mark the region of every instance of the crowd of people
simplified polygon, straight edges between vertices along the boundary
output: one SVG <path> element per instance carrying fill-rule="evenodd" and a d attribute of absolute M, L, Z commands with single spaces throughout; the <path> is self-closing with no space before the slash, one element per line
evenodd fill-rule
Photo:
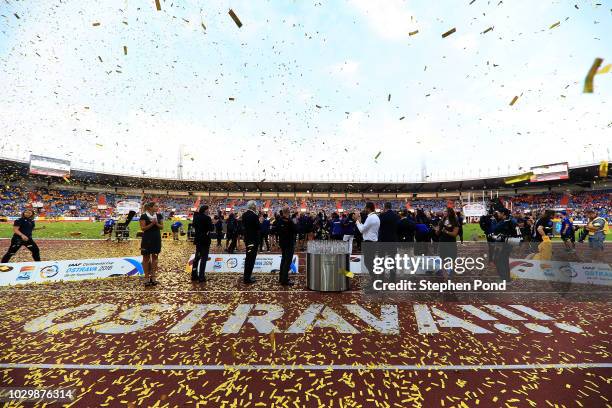
<path fill-rule="evenodd" d="M 0 216 L 9 217 L 18 217 L 22 209 L 37 204 L 37 214 L 48 218 L 59 217 L 85 217 L 98 218 L 118 217 L 115 210 L 118 202 L 124 200 L 142 203 L 156 201 L 161 212 L 167 216 L 178 214 L 190 217 L 198 200 L 194 196 L 150 195 L 128 195 L 113 193 L 101 193 L 67 190 L 57 190 L 45 188 L 24 188 L 17 185 L 2 185 L 0 189 Z M 541 211 L 548 208 L 563 208 L 571 211 L 574 218 L 586 220 L 585 208 L 596 208 L 601 216 L 612 221 L 612 190 L 579 192 L 570 195 L 555 193 L 520 195 L 504 198 L 510 208 L 515 212 Z M 362 203 L 356 200 L 308 199 L 270 199 L 268 200 L 254 200 L 258 207 L 272 214 L 279 211 L 284 205 L 303 211 L 318 213 L 323 212 L 328 214 L 355 211 Z M 389 200 L 395 208 L 419 208 L 429 212 L 441 212 L 448 206 L 449 200 L 440 198 L 432 199 L 419 199 L 406 200 Z M 221 198 L 206 200 L 212 212 L 232 212 L 237 213 L 246 211 L 246 205 L 249 200 L 242 199 Z M 379 212 L 384 204 L 384 200 L 371 200 Z M 466 203 L 459 200 L 451 200 L 453 208 L 460 208 Z"/>
<path fill-rule="evenodd" d="M 224 213 L 221 209 L 211 218 L 211 206 L 204 204 L 197 209 L 188 228 L 196 249 L 191 277 L 193 281 L 205 282 L 205 271 L 211 244 L 215 238 L 217 247 L 221 247 L 225 237 L 225 252 L 232 253 L 241 249 L 239 242 L 244 242 L 245 257 L 244 284 L 255 283 L 252 273 L 258 251 L 279 248 L 282 255 L 279 282 L 283 285 L 293 285 L 287 274 L 295 249 L 303 250 L 309 240 L 340 240 L 349 242 L 350 252 L 359 251 L 364 243 L 373 242 L 435 244 L 437 255 L 444 259 L 457 257 L 457 241 L 463 242 L 463 227 L 465 220 L 462 212 L 449 205 L 441 211 L 395 207 L 393 202 L 386 202 L 380 210 L 373 201 L 367 202 L 362 210 L 327 213 L 323 211 L 313 213 L 285 205 L 271 216 L 252 199 L 244 211 Z M 493 199 L 490 204 L 488 213 L 479 217 L 480 226 L 490 244 L 499 243 L 503 245 L 490 245 L 489 259 L 495 262 L 497 271 L 502 279 L 510 279 L 508 239 L 519 239 L 538 248 L 553 236 L 553 216 L 561 218 L 560 235 L 568 252 L 574 251 L 577 232 L 579 243 L 587 239 L 592 250 L 603 251 L 609 221 L 594 208 L 586 209 L 587 222 L 582 229 L 577 228 L 572 217 L 564 209 L 558 213 L 550 209 L 512 212 L 500 199 Z M 156 285 L 158 257 L 162 249 L 161 233 L 165 217 L 158 202 L 148 200 L 139 216 L 141 251 L 147 287 Z M 0 262 L 5 263 L 23 246 L 30 250 L 35 261 L 40 261 L 40 250 L 32 238 L 35 227 L 35 212 L 26 208 L 13 224 L 13 235 L 10 246 Z M 112 234 L 114 223 L 104 223 L 104 233 Z M 132 210 L 124 223 L 128 224 L 136 214 Z M 176 222 L 171 226 L 174 234 L 182 223 Z M 440 270 L 449 275 L 453 270 Z M 366 268 L 371 259 L 365 259 Z"/>

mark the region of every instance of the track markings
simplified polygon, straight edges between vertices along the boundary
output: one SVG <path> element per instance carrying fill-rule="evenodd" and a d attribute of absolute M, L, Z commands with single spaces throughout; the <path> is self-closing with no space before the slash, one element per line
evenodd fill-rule
<path fill-rule="evenodd" d="M 272 365 L 260 364 L 238 365 L 164 365 L 154 364 L 132 365 L 96 364 L 46 364 L 24 363 L 0 363 L 0 369 L 52 369 L 75 370 L 136 370 L 151 370 L 155 371 L 168 370 L 184 371 L 188 370 L 201 371 L 238 371 L 261 370 L 281 370 L 298 371 L 302 370 L 323 371 L 331 370 L 340 371 L 468 371 L 499 370 L 531 370 L 554 369 L 589 369 L 612 368 L 612 363 L 563 363 L 496 365 Z"/>

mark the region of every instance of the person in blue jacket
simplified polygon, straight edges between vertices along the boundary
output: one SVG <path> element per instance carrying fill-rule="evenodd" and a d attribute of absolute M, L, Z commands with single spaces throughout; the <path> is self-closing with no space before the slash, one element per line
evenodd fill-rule
<path fill-rule="evenodd" d="M 178 221 L 176 221 L 172 224 L 171 225 L 171 229 L 173 236 L 173 240 L 179 240 L 179 233 L 181 230 L 183 226 L 182 222 Z"/>

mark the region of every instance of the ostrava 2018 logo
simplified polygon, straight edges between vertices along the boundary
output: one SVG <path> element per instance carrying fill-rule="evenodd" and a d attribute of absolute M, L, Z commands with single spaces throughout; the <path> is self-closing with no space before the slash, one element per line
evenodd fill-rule
<path fill-rule="evenodd" d="M 40 271 L 40 277 L 43 278 L 51 278 L 57 275 L 59 271 L 59 267 L 56 265 L 50 265 L 43 267 Z"/>

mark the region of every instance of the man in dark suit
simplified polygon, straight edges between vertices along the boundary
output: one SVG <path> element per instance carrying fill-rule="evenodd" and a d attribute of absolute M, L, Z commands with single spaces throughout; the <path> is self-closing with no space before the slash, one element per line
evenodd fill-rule
<path fill-rule="evenodd" d="M 210 235 L 209 234 L 214 228 L 211 218 L 209 215 L 209 207 L 206 205 L 202 205 L 196 213 L 194 213 L 193 223 L 194 235 L 194 243 L 196 247 L 195 257 L 193 262 L 192 269 L 191 280 L 194 281 L 205 282 L 206 279 L 205 274 L 206 265 L 208 258 L 211 241 Z"/>
<path fill-rule="evenodd" d="M 378 242 L 381 243 L 393 243 L 399 241 L 398 234 L 398 228 L 400 224 L 400 216 L 393 210 L 390 202 L 386 202 L 384 205 L 384 211 L 379 216 L 380 222 L 380 226 L 378 234 Z M 383 255 L 386 256 L 391 257 L 395 256 L 397 251 L 391 248 L 390 244 L 387 244 L 383 249 Z M 391 282 L 395 282 L 396 272 L 395 268 L 390 269 L 390 278 Z"/>
<path fill-rule="evenodd" d="M 280 284 L 284 286 L 291 286 L 295 283 L 289 280 L 289 270 L 295 249 L 296 236 L 298 229 L 295 223 L 291 217 L 289 206 L 284 206 L 281 212 L 281 216 L 278 220 L 277 231 L 282 254 L 279 277 Z"/>
<path fill-rule="evenodd" d="M 260 239 L 259 239 L 261 227 L 258 214 L 257 213 L 256 202 L 251 200 L 247 204 L 247 210 L 242 217 L 242 225 L 244 232 L 244 238 L 246 250 L 244 273 L 243 279 L 245 284 L 250 284 L 256 281 L 252 276 L 252 272 L 254 267 L 258 249 Z"/>
<path fill-rule="evenodd" d="M 392 210 L 392 206 L 390 202 L 386 202 L 384 205 L 384 211 L 379 215 L 380 221 L 380 226 L 378 234 L 378 242 L 398 242 L 398 226 L 400 218 L 396 212 Z"/>

